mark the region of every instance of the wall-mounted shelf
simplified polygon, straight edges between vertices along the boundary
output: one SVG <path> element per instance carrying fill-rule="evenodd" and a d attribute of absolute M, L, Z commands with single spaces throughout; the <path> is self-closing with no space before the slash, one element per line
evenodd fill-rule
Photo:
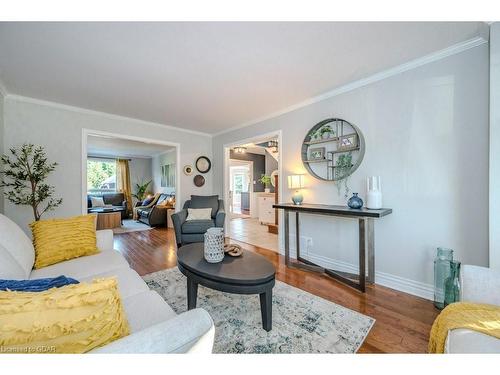
<path fill-rule="evenodd" d="M 355 147 L 353 148 L 341 150 L 329 151 L 328 150 L 328 154 L 336 154 L 352 152 L 353 151 L 361 149 L 359 147 Z"/>
<path fill-rule="evenodd" d="M 324 139 L 315 141 L 311 141 L 305 142 L 303 143 L 309 145 L 314 145 L 318 144 L 334 142 L 338 142 L 339 138 L 338 137 L 334 137 L 332 138 Z"/>
<path fill-rule="evenodd" d="M 302 162 L 307 163 L 320 163 L 327 162 L 330 160 L 326 159 L 319 159 L 315 160 L 305 160 Z"/>
<path fill-rule="evenodd" d="M 353 173 L 360 165 L 364 156 L 365 148 L 364 138 L 360 130 L 354 125 L 345 120 L 336 118 L 330 118 L 322 121 L 315 125 L 307 134 L 302 144 L 302 150 L 301 154 L 303 163 L 306 169 L 312 176 L 325 181 L 339 181 L 344 179 Z M 312 153 L 327 156 L 323 159 L 312 159 Z M 326 139 L 318 139 L 318 134 L 323 134 L 326 132 L 331 136 Z"/>

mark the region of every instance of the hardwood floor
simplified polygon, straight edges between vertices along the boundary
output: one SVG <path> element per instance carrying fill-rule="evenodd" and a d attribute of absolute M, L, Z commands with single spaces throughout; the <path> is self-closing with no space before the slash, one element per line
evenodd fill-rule
<path fill-rule="evenodd" d="M 363 294 L 336 281 L 326 276 L 299 270 L 285 268 L 284 257 L 274 252 L 261 248 L 231 240 L 231 242 L 238 243 L 246 249 L 264 255 L 275 265 L 277 272 L 276 279 L 351 309 L 375 318 L 376 322 L 366 340 L 360 349 L 359 353 L 422 353 L 426 352 L 431 325 L 438 313 L 430 301 L 377 285 L 368 286 L 367 292 Z M 115 248 L 123 254 L 133 268 L 141 275 L 176 266 L 176 253 L 175 236 L 172 229 L 161 228 L 147 231 L 126 233 L 114 235 Z"/>

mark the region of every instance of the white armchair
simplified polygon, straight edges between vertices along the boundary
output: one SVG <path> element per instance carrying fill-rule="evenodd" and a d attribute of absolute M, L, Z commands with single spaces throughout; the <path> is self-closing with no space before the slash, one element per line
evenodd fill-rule
<path fill-rule="evenodd" d="M 491 304 L 500 306 L 500 272 L 498 271 L 483 267 L 468 265 L 464 265 L 461 271 L 461 301 L 465 302 Z M 449 331 L 445 346 L 445 353 L 500 353 L 500 340 L 488 335 L 466 329 L 456 329 Z"/>

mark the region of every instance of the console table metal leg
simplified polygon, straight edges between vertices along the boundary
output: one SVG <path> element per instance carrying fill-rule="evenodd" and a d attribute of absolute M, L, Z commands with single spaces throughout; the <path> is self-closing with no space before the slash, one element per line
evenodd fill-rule
<path fill-rule="evenodd" d="M 365 219 L 359 219 L 359 287 L 360 291 L 365 292 L 366 267 L 365 261 L 366 255 L 366 248 L 365 225 Z"/>
<path fill-rule="evenodd" d="M 297 211 L 295 212 L 296 230 L 296 259 L 300 260 L 300 240 L 299 221 L 299 212 Z"/>
<path fill-rule="evenodd" d="M 269 332 L 272 328 L 272 289 L 271 289 L 259 295 L 260 299 L 261 315 L 262 319 L 262 323 L 263 329 Z"/>
<path fill-rule="evenodd" d="M 374 223 L 374 219 L 368 218 L 366 222 L 367 230 L 367 246 L 368 274 L 367 281 L 372 284 L 375 282 L 375 252 Z"/>
<path fill-rule="evenodd" d="M 188 310 L 190 310 L 196 308 L 197 298 L 198 284 L 188 277 L 187 280 L 187 290 Z"/>
<path fill-rule="evenodd" d="M 290 266 L 290 249 L 289 228 L 289 211 L 285 209 L 284 214 L 284 223 L 285 249 L 285 262 L 286 266 Z"/>

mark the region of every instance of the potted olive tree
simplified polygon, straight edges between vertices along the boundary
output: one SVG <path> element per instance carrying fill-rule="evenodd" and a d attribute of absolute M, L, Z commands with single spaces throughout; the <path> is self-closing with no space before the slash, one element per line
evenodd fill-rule
<path fill-rule="evenodd" d="M 49 163 L 43 147 L 30 144 L 23 144 L 19 149 L 11 148 L 10 155 L 2 155 L 0 158 L 0 163 L 3 167 L 0 173 L 0 186 L 5 188 L 4 194 L 9 201 L 16 205 L 26 205 L 31 206 L 35 221 L 39 221 L 43 214 L 56 208 L 62 203 L 62 198 L 53 198 L 55 188 L 45 182 L 46 178 L 56 167 L 58 163 Z"/>

